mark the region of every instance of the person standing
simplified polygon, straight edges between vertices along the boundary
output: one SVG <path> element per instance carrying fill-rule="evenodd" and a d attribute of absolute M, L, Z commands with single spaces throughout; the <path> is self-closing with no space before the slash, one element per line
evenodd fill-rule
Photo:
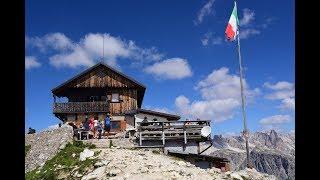
<path fill-rule="evenodd" d="M 90 130 L 89 123 L 88 119 L 86 119 L 83 126 L 85 131 L 89 131 Z"/>
<path fill-rule="evenodd" d="M 93 135 L 94 129 L 94 121 L 93 123 L 94 119 L 93 117 L 91 118 L 90 118 L 89 122 L 90 134 Z"/>
<path fill-rule="evenodd" d="M 106 133 L 107 131 L 107 139 L 108 137 L 110 132 L 111 126 L 111 122 L 110 115 L 109 112 L 106 116 L 105 120 L 104 121 L 104 129 Z"/>
<path fill-rule="evenodd" d="M 102 124 L 99 120 L 98 122 L 98 126 L 97 127 L 99 134 L 98 140 L 99 139 L 101 139 L 102 132 L 103 128 L 102 129 Z"/>
<path fill-rule="evenodd" d="M 140 125 L 143 126 L 148 126 L 148 122 L 147 117 L 144 117 L 144 118 L 141 123 Z"/>
<path fill-rule="evenodd" d="M 96 140 L 97 137 L 97 133 L 96 135 L 98 128 L 98 119 L 99 118 L 95 117 L 93 123 L 94 121 L 94 137 Z"/>

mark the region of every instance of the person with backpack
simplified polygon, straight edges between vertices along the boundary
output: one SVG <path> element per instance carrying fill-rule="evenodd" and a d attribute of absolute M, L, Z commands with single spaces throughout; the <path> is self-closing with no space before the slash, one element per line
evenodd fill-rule
<path fill-rule="evenodd" d="M 107 131 L 107 138 L 109 135 L 111 127 L 111 121 L 109 112 L 106 116 L 106 117 L 104 121 L 104 129 L 106 133 Z"/>

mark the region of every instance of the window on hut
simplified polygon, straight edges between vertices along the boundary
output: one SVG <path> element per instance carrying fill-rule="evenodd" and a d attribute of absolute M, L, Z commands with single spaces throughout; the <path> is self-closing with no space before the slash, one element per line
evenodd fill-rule
<path fill-rule="evenodd" d="M 107 101 L 107 97 L 105 96 L 101 96 L 101 101 Z"/>
<path fill-rule="evenodd" d="M 111 102 L 119 102 L 119 93 L 112 93 Z"/>
<path fill-rule="evenodd" d="M 112 121 L 110 122 L 111 124 L 111 128 L 112 130 L 116 130 L 120 129 L 120 123 L 122 122 L 118 121 Z"/>
<path fill-rule="evenodd" d="M 90 102 L 95 102 L 99 100 L 99 97 L 97 96 L 90 96 Z"/>

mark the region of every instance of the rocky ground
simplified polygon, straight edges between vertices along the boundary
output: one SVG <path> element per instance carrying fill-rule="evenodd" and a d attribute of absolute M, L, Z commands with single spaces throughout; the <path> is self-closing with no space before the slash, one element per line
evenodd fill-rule
<path fill-rule="evenodd" d="M 224 173 L 220 171 L 220 169 L 213 168 L 209 169 L 202 169 L 180 159 L 161 154 L 155 150 L 135 150 L 116 148 L 106 148 L 104 149 L 95 149 L 95 151 L 101 150 L 99 157 L 99 161 L 95 164 L 96 169 L 81 178 L 82 180 L 97 179 L 135 179 L 139 180 L 144 179 L 158 180 L 167 179 L 240 179 L 238 180 L 247 179 L 277 179 L 273 176 L 260 173 L 253 169 L 246 169 L 235 172 L 228 172 Z"/>
<path fill-rule="evenodd" d="M 251 156 L 254 163 L 255 169 L 244 169 L 244 162 L 243 139 L 239 137 L 226 138 L 218 136 L 213 139 L 216 144 L 205 153 L 230 158 L 233 167 L 232 171 L 223 173 L 217 168 L 206 169 L 202 169 L 178 158 L 164 155 L 159 150 L 153 149 L 136 149 L 131 146 L 128 139 L 122 139 L 114 140 L 110 145 L 110 139 L 107 144 L 100 140 L 94 140 L 91 142 L 97 145 L 95 148 L 89 144 L 82 144 L 78 142 L 71 144 L 66 144 L 72 141 L 72 128 L 67 125 L 59 128 L 51 129 L 36 134 L 26 135 L 26 157 L 25 170 L 27 179 L 46 179 L 50 178 L 67 179 L 169 179 L 258 179 L 294 179 L 294 143 L 294 137 L 290 136 L 281 137 L 273 132 L 270 134 L 261 134 L 250 136 Z M 260 172 L 266 172 L 277 176 L 265 174 Z M 274 150 L 272 154 L 270 150 Z"/>

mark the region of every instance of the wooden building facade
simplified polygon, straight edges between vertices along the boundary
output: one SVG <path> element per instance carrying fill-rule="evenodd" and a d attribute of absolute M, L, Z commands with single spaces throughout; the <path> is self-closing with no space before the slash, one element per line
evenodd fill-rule
<path fill-rule="evenodd" d="M 55 116 L 64 122 L 74 122 L 77 126 L 87 118 L 96 117 L 100 120 L 104 119 L 107 113 L 110 113 L 112 119 L 111 126 L 111 131 L 123 130 L 126 128 L 125 113 L 129 111 L 135 110 L 141 107 L 146 87 L 142 84 L 107 65 L 103 63 L 99 63 L 53 89 L 52 90 L 54 100 L 53 107 L 53 112 Z M 65 100 L 61 103 L 61 98 Z"/>

